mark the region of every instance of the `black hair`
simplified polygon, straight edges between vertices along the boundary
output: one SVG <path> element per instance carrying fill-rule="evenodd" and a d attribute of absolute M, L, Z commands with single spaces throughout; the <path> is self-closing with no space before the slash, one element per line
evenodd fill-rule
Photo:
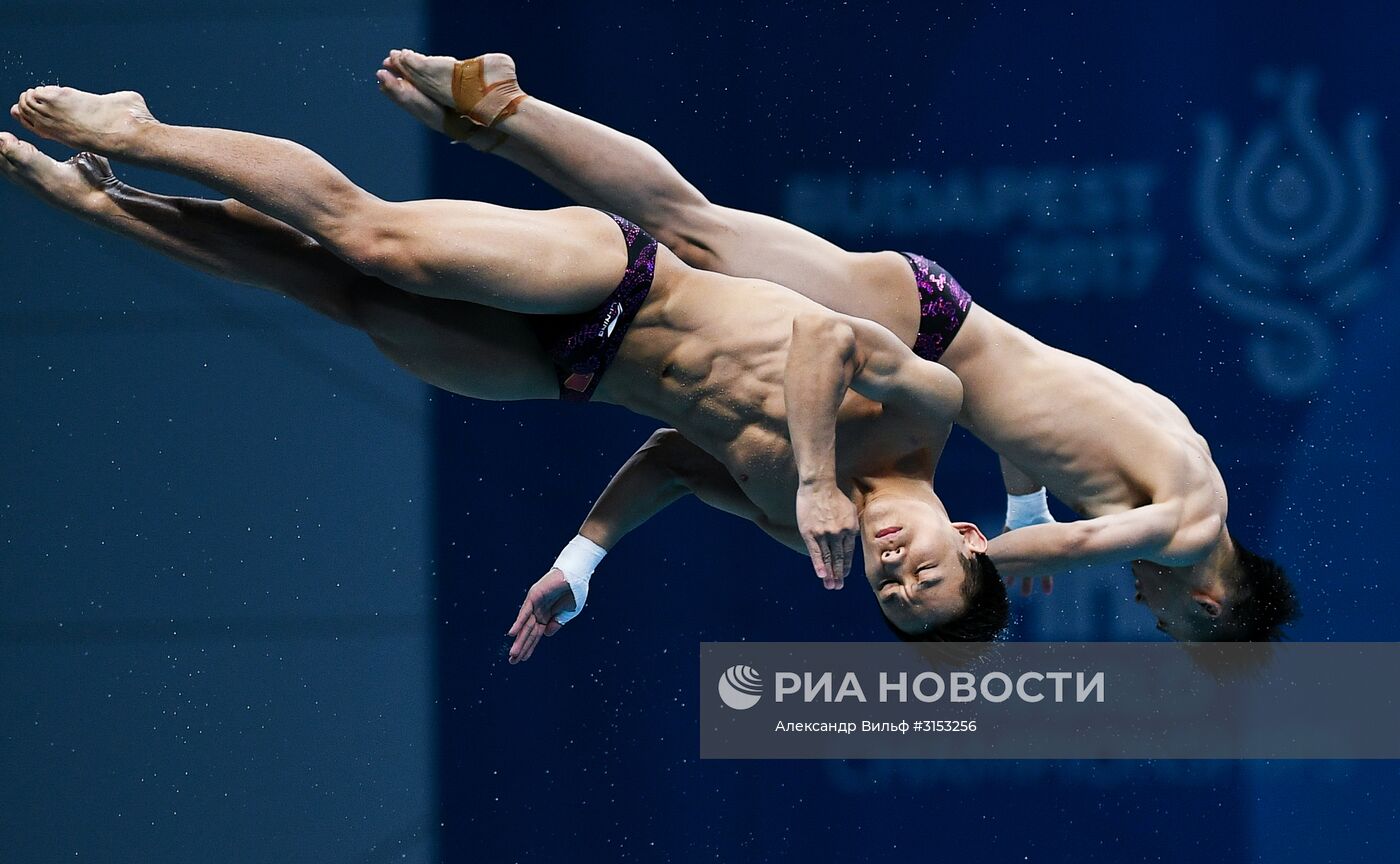
<path fill-rule="evenodd" d="M 1302 616 L 1295 591 L 1284 570 L 1273 561 L 1253 553 L 1235 541 L 1236 565 L 1233 575 L 1225 577 L 1231 581 L 1234 598 L 1230 601 L 1218 631 L 1218 639 L 1230 641 L 1281 641 L 1285 635 L 1283 628 L 1293 624 Z"/>
<path fill-rule="evenodd" d="M 903 631 L 881 611 L 884 622 L 899 639 L 906 642 L 992 642 L 1008 624 L 1010 619 L 1010 603 L 1006 588 L 992 560 L 984 553 L 979 552 L 970 557 L 960 556 L 966 577 L 962 587 L 962 597 L 967 602 L 963 611 L 950 620 L 921 633 L 913 634 Z"/>

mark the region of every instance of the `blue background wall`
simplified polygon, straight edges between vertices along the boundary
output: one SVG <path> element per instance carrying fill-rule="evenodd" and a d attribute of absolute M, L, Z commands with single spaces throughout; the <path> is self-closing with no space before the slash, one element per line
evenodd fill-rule
<path fill-rule="evenodd" d="M 516 56 L 527 91 L 654 142 L 714 201 L 786 216 L 854 249 L 905 248 L 935 256 L 984 304 L 1051 343 L 1104 362 L 1174 398 L 1209 439 L 1231 489 L 1231 526 L 1243 541 L 1279 557 L 1296 575 L 1308 613 L 1298 638 L 1353 640 L 1397 637 L 1389 478 L 1394 477 L 1393 274 L 1398 254 L 1392 173 L 1400 152 L 1390 60 L 1400 23 L 1381 3 L 1041 4 L 756 4 L 721 1 L 706 4 L 530 3 L 490 10 L 439 1 L 431 7 L 430 47 L 459 56 L 500 49 Z M 700 640 L 885 639 L 864 593 L 817 591 L 801 560 L 732 520 L 685 501 L 628 540 L 602 567 L 588 611 L 521 668 L 504 665 L 501 635 L 528 586 L 573 532 L 598 489 L 655 424 L 615 410 L 544 405 L 500 406 L 437 398 L 441 794 L 444 850 L 502 860 L 763 860 L 783 858 L 871 861 L 908 857 L 1038 860 L 1374 860 L 1396 850 L 1397 769 L 1392 764 L 702 763 L 697 760 L 696 653 Z M 1064 577 L 1053 596 L 1018 604 L 1017 638 L 1156 639 L 1121 568 Z M 542 208 L 562 199 L 509 165 L 435 143 L 433 181 L 437 193 Z M 937 482 L 951 509 L 995 529 L 1001 500 L 992 457 L 962 436 L 946 454 Z"/>
<path fill-rule="evenodd" d="M 684 501 L 608 557 L 587 613 L 523 667 L 507 667 L 501 632 L 612 471 L 655 425 L 616 409 L 474 403 L 433 394 L 385 364 L 366 343 L 280 300 L 198 276 L 0 189 L 0 860 L 434 860 L 535 861 L 843 859 L 1365 861 L 1395 857 L 1400 777 L 1394 764 L 1052 763 L 699 763 L 695 671 L 700 640 L 885 639 L 863 593 L 817 591 L 802 562 L 749 527 Z M 1300 639 L 1396 639 L 1395 385 L 1397 100 L 1391 59 L 1400 24 L 1381 3 L 992 4 L 644 3 L 345 3 L 338 0 L 9 0 L 0 7 L 0 93 L 54 80 L 95 89 L 137 87 L 169 120 L 224 124 L 293 137 L 318 149 L 375 192 L 394 198 L 439 194 L 544 208 L 562 200 L 509 165 L 428 139 L 375 93 L 369 75 L 386 48 L 407 43 L 458 54 L 510 50 L 531 92 L 653 141 L 717 202 L 783 215 L 854 249 L 905 248 L 937 257 L 985 304 L 1052 343 L 1104 361 L 1176 399 L 1208 437 L 1231 486 L 1234 530 L 1294 570 L 1308 608 Z M 1018 604 L 1016 639 L 1156 639 L 1117 568 L 1062 578 L 1053 596 Z M 995 528 L 1001 499 L 992 456 L 960 436 L 940 467 L 939 487 L 955 512 Z M 155 190 L 200 193 L 181 181 L 126 172 Z"/>
<path fill-rule="evenodd" d="M 422 385 L 396 371 L 363 339 L 288 301 L 200 275 L 49 209 L 0 180 L 0 860 L 9 864 L 63 861 L 427 861 L 435 859 L 428 413 Z M 5 0 L 0 3 L 0 108 L 26 87 L 55 82 L 99 90 L 139 88 L 159 115 L 174 122 L 223 124 L 297 138 L 322 152 L 380 195 L 416 197 L 426 188 L 425 146 L 377 92 L 372 77 L 388 41 L 415 41 L 425 29 L 421 3 L 344 4 L 333 0 L 129 0 Z M 161 192 L 208 195 L 181 180 L 118 168 L 126 180 Z M 4 113 L 0 126 L 32 139 Z"/>

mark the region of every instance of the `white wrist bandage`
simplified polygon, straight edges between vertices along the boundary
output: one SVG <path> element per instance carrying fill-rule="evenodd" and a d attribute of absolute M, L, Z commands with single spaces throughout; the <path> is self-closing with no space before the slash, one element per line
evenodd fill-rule
<path fill-rule="evenodd" d="M 1043 487 L 1035 492 L 1024 495 L 1007 495 L 1006 530 L 1013 530 L 1023 527 L 1055 521 L 1048 508 L 1046 489 Z"/>
<path fill-rule="evenodd" d="M 553 567 L 560 570 L 564 575 L 573 593 L 575 605 L 573 610 L 559 613 L 556 617 L 561 624 L 566 623 L 578 615 L 584 607 L 587 597 L 589 581 L 596 568 L 608 551 L 579 534 L 569 542 L 561 552 L 554 563 Z"/>

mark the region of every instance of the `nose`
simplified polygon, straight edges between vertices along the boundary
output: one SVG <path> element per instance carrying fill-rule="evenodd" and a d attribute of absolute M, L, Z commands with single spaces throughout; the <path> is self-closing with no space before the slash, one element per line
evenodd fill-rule
<path fill-rule="evenodd" d="M 904 558 L 905 554 L 905 547 L 901 545 L 892 549 L 885 549 L 880 554 L 882 564 L 888 568 L 896 568 Z"/>

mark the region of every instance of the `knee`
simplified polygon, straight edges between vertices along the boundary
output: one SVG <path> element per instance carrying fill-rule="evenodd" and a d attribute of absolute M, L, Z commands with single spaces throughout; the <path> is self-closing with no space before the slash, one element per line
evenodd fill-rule
<path fill-rule="evenodd" d="M 306 306 L 336 322 L 370 333 L 372 321 L 365 314 L 368 301 L 372 300 L 374 294 L 382 290 L 393 290 L 370 276 L 363 276 L 358 279 L 345 281 L 334 284 L 316 283 L 294 294 Z"/>
<path fill-rule="evenodd" d="M 413 260 L 410 254 L 408 241 L 403 231 L 398 228 L 398 217 L 393 211 L 394 205 L 374 199 L 349 205 L 323 229 L 320 240 L 338 256 L 364 274 L 395 284 L 401 282 L 411 274 Z"/>
<path fill-rule="evenodd" d="M 335 239 L 337 254 L 363 274 L 397 286 L 413 282 L 414 264 L 406 241 L 402 234 L 376 224 L 370 224 L 344 228 Z"/>
<path fill-rule="evenodd" d="M 678 206 L 668 213 L 654 234 L 659 241 L 690 266 L 704 270 L 719 270 L 720 253 L 725 237 L 733 231 L 723 217 L 723 209 L 706 201 L 702 201 Z"/>

